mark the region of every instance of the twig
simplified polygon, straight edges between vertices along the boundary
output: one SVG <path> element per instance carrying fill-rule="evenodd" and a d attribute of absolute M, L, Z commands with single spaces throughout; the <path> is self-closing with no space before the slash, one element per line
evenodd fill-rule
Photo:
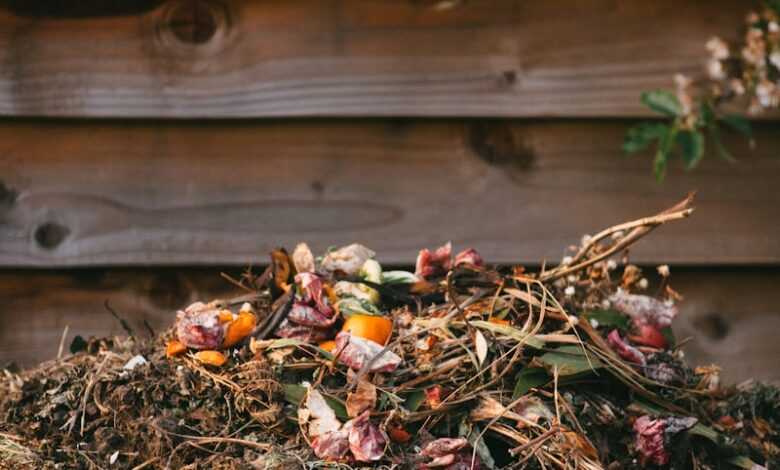
<path fill-rule="evenodd" d="M 63 331 L 60 341 L 58 349 L 57 360 L 61 360 L 64 350 L 64 344 L 67 337 L 67 335 L 69 331 L 69 325 L 66 325 Z"/>
<path fill-rule="evenodd" d="M 605 259 L 621 251 L 640 239 L 659 226 L 667 222 L 687 218 L 694 210 L 691 206 L 695 193 L 691 193 L 683 200 L 674 206 L 654 216 L 644 218 L 611 227 L 601 232 L 587 242 L 569 264 L 560 266 L 552 270 L 542 273 L 538 278 L 543 282 L 553 281 L 584 269 Z M 592 258 L 576 263 L 581 259 L 585 258 L 587 253 L 600 241 L 613 233 L 621 232 L 630 229 L 629 233 L 621 238 L 606 250 Z"/>
<path fill-rule="evenodd" d="M 134 336 L 133 331 L 125 319 L 121 318 L 117 313 L 110 305 L 107 298 L 104 303 L 104 306 L 110 313 L 120 324 L 123 329 L 127 334 L 129 336 Z"/>

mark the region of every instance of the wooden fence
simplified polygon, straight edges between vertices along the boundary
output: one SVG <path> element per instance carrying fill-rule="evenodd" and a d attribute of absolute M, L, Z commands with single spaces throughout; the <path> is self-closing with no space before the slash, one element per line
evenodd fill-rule
<path fill-rule="evenodd" d="M 316 249 L 359 240 L 375 249 L 384 263 L 409 264 L 419 248 L 450 240 L 459 247 L 475 246 L 492 262 L 536 263 L 559 260 L 566 246 L 603 226 L 656 211 L 693 189 L 700 191 L 694 218 L 656 232 L 633 251 L 633 260 L 649 266 L 672 263 L 674 285 L 687 296 L 677 334 L 697 336 L 686 348 L 693 362 L 723 362 L 730 381 L 751 377 L 780 381 L 780 345 L 773 337 L 780 324 L 778 284 L 780 255 L 780 123 L 770 115 L 755 123 L 758 146 L 753 151 L 737 138 L 726 142 L 741 161 L 730 165 L 711 156 L 692 174 L 673 166 L 665 184 L 654 182 L 648 156 L 623 158 L 619 147 L 626 128 L 649 115 L 638 101 L 640 91 L 671 86 L 674 72 L 700 74 L 706 41 L 712 34 L 735 40 L 750 2 L 736 0 L 627 2 L 558 0 L 445 2 L 416 0 L 246 1 L 208 0 L 0 1 L 0 339 L 0 362 L 11 360 L 27 365 L 54 355 L 66 324 L 71 336 L 120 333 L 119 327 L 103 306 L 106 301 L 140 331 L 144 320 L 158 329 L 170 323 L 173 310 L 194 299 L 227 294 L 230 287 L 218 277 L 219 270 L 264 263 L 270 248 L 306 240 Z"/>

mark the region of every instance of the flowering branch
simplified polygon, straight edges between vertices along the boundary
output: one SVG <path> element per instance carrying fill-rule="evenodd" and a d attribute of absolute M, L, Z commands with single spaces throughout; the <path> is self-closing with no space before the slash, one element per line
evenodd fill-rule
<path fill-rule="evenodd" d="M 747 27 L 743 44 L 733 52 L 722 39 L 714 37 L 705 44 L 710 56 L 707 65 L 707 78 L 695 80 L 680 74 L 675 75 L 676 90 L 656 90 L 642 93 L 641 100 L 644 105 L 665 117 L 665 122 L 650 121 L 641 123 L 628 130 L 622 148 L 627 154 L 639 152 L 655 143 L 654 174 L 659 181 L 663 181 L 670 155 L 679 154 L 687 170 L 695 168 L 704 156 L 706 140 L 710 141 L 720 157 L 728 161 L 735 160 L 723 144 L 720 137 L 722 127 L 738 132 L 753 142 L 751 125 L 744 115 L 725 113 L 722 107 L 729 102 L 736 102 L 746 107 L 748 115 L 756 115 L 766 110 L 780 107 L 780 0 L 765 0 L 766 7 L 762 13 L 750 12 L 746 18 Z"/>

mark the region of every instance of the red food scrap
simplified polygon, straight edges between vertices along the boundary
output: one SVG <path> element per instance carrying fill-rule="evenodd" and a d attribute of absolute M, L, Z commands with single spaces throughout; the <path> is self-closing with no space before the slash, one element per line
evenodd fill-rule
<path fill-rule="evenodd" d="M 614 329 L 608 334 L 607 338 L 609 346 L 615 351 L 624 359 L 630 362 L 644 366 L 647 363 L 643 353 L 636 348 L 626 343 L 621 337 L 618 330 Z"/>
<path fill-rule="evenodd" d="M 652 419 L 645 414 L 634 422 L 633 428 L 636 433 L 636 437 L 635 444 L 638 451 L 643 465 L 649 462 L 658 465 L 664 465 L 669 462 L 670 456 L 664 445 L 664 433 L 666 426 L 664 419 Z"/>
<path fill-rule="evenodd" d="M 176 326 L 176 333 L 178 340 L 189 348 L 200 349 L 217 349 L 221 347 L 224 335 L 224 329 L 219 320 L 219 309 L 213 307 L 200 302 L 196 302 L 182 311 L 177 311 Z"/>
<path fill-rule="evenodd" d="M 383 457 L 387 441 L 384 435 L 375 424 L 372 423 L 369 418 L 369 412 L 368 410 L 344 425 L 346 427 L 351 423 L 349 427 L 349 448 L 356 460 L 363 462 L 368 462 L 380 460 Z"/>
<path fill-rule="evenodd" d="M 421 455 L 432 459 L 419 467 L 423 469 L 436 468 L 441 468 L 447 470 L 479 470 L 482 468 L 481 461 L 478 456 L 475 456 L 472 466 L 472 453 L 468 447 L 468 442 L 465 437 L 458 438 L 440 438 L 428 443 L 422 448 Z"/>
<path fill-rule="evenodd" d="M 480 267 L 484 265 L 484 261 L 478 252 L 474 248 L 469 248 L 458 253 L 455 257 L 454 266 L 466 265 L 470 265 Z"/>
<path fill-rule="evenodd" d="M 629 336 L 629 339 L 635 343 L 660 349 L 666 349 L 668 345 L 666 339 L 660 331 L 655 326 L 647 324 L 642 324 L 637 327 L 638 331 L 638 334 Z"/>
<path fill-rule="evenodd" d="M 415 274 L 424 279 L 428 279 L 434 277 L 441 276 L 447 273 L 450 269 L 452 265 L 452 261 L 451 257 L 452 247 L 450 241 L 448 243 L 438 248 L 432 252 L 427 249 L 422 249 L 419 253 L 416 262 Z"/>
<path fill-rule="evenodd" d="M 671 325 L 672 321 L 678 312 L 677 308 L 673 305 L 669 304 L 648 296 L 630 294 L 620 289 L 609 298 L 615 309 L 631 317 L 634 322 L 638 327 L 642 325 L 650 325 L 660 330 Z"/>

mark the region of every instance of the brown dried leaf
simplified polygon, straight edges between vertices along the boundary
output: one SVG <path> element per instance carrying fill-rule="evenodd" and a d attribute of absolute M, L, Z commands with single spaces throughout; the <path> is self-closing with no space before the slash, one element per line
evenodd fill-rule
<path fill-rule="evenodd" d="M 349 392 L 346 402 L 346 407 L 348 415 L 353 418 L 358 416 L 365 411 L 373 410 L 376 404 L 377 396 L 376 388 L 373 384 L 366 380 L 360 380 L 354 392 Z"/>

